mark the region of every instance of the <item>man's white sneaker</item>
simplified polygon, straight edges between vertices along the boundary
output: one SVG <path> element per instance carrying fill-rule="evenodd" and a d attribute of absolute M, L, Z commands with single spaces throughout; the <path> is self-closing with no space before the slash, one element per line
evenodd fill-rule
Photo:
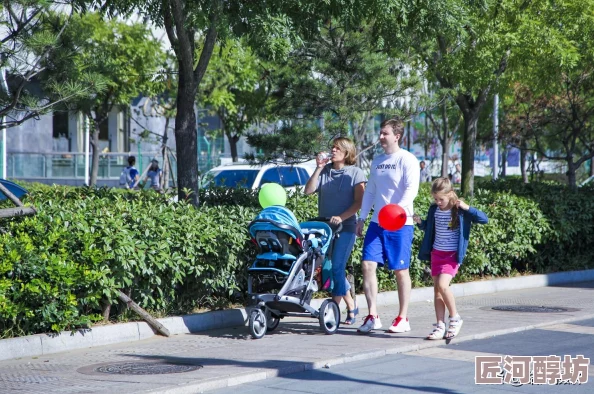
<path fill-rule="evenodd" d="M 378 329 L 382 327 L 381 320 L 380 320 L 379 316 L 368 315 L 364 320 L 362 325 L 358 328 L 358 332 L 363 333 L 368 333 L 372 331 L 374 329 Z"/>
<path fill-rule="evenodd" d="M 374 329 L 380 329 L 382 328 L 382 324 L 380 319 L 379 316 L 376 316 L 374 320 Z"/>
<path fill-rule="evenodd" d="M 394 319 L 394 320 L 388 330 L 388 332 L 395 333 L 400 333 L 407 332 L 411 330 L 410 325 L 408 318 L 403 318 L 399 316 Z"/>

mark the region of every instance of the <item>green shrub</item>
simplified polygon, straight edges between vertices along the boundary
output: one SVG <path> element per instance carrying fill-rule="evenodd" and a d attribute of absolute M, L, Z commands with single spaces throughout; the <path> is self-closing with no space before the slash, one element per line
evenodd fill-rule
<path fill-rule="evenodd" d="M 537 182 L 526 184 L 522 183 L 520 179 L 503 179 L 496 182 L 481 182 L 480 186 L 493 192 L 506 191 L 513 195 L 529 200 L 536 205 L 548 223 L 548 229 L 543 235 L 541 243 L 530 258 L 522 261 L 524 268 L 541 273 L 585 269 L 593 266 L 594 260 L 594 198 L 594 185 L 573 190 L 566 186 L 555 182 Z"/>
<path fill-rule="evenodd" d="M 0 238 L 0 331 L 4 337 L 84 327 L 100 319 L 103 304 L 113 304 L 110 317 L 117 318 L 126 310 L 116 302 L 119 289 L 142 306 L 161 315 L 183 313 L 199 308 L 218 308 L 243 301 L 247 285 L 247 268 L 254 260 L 256 252 L 246 228 L 260 210 L 256 192 L 243 189 L 214 189 L 200 192 L 201 204 L 197 209 L 185 202 L 170 203 L 171 195 L 160 195 L 151 191 L 136 192 L 103 188 L 95 189 L 31 184 L 25 202 L 36 207 L 39 212 L 33 217 L 6 219 L 2 224 Z M 480 183 L 473 200 L 467 202 L 486 212 L 490 220 L 488 225 L 474 225 L 466 259 L 456 280 L 463 281 L 486 275 L 504 276 L 515 270 L 541 272 L 592 267 L 594 249 L 592 189 L 570 192 L 561 186 L 548 184 L 528 185 L 503 181 Z M 414 287 L 430 285 L 429 262 L 420 262 L 416 256 L 424 233 L 415 229 L 410 272 Z M 304 195 L 299 191 L 288 196 L 287 206 L 302 221 L 317 216 L 317 197 Z M 415 212 L 425 216 L 432 201 L 428 185 L 423 184 L 415 203 Z M 360 267 L 362 241 L 358 238 L 350 260 L 355 269 L 357 288 L 360 293 L 362 282 Z M 382 269 L 377 271 L 380 291 L 396 289 L 392 272 Z"/>

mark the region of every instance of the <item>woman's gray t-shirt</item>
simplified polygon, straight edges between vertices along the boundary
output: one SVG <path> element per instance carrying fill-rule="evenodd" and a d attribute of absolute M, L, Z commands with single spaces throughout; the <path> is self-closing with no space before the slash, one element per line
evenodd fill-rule
<path fill-rule="evenodd" d="M 325 217 L 338 216 L 347 210 L 354 203 L 354 187 L 358 184 L 367 182 L 366 178 L 362 170 L 355 166 L 345 166 L 339 170 L 332 169 L 332 164 L 328 163 L 321 171 L 317 190 L 318 194 L 318 210 L 319 216 Z M 355 232 L 357 216 L 356 214 L 343 221 L 343 231 L 348 232 Z"/>

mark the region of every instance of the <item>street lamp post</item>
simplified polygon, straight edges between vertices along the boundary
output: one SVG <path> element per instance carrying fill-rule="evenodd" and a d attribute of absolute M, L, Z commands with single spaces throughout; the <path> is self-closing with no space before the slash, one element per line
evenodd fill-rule
<path fill-rule="evenodd" d="M 494 97 L 493 118 L 493 158 L 494 156 L 493 163 L 493 180 L 496 180 L 498 177 L 499 167 L 498 158 L 499 160 L 498 143 L 498 117 L 499 97 L 496 93 Z"/>

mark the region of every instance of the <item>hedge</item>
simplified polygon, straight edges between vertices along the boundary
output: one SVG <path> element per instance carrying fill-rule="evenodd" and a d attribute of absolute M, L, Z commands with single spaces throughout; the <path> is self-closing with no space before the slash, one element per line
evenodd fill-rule
<path fill-rule="evenodd" d="M 161 315 L 185 313 L 200 308 L 216 309 L 244 301 L 247 283 L 247 268 L 256 256 L 246 226 L 259 211 L 257 196 L 253 191 L 241 189 L 201 191 L 201 206 L 197 209 L 185 202 L 173 203 L 168 195 L 160 195 L 151 191 L 135 192 L 104 188 L 79 188 L 30 184 L 25 203 L 35 206 L 39 212 L 34 216 L 3 220 L 0 229 L 0 336 L 6 337 L 86 327 L 101 319 L 102 305 L 113 304 L 111 319 L 118 319 L 126 310 L 117 304 L 117 291 L 122 290 L 143 307 Z M 474 226 L 467 257 L 456 280 L 463 281 L 484 275 L 505 276 L 515 271 L 546 272 L 592 267 L 594 248 L 591 188 L 572 192 L 561 186 L 549 184 L 527 185 L 511 182 L 481 183 L 470 204 L 486 212 L 490 219 L 489 225 Z M 288 197 L 287 205 L 301 221 L 316 216 L 317 198 L 297 192 Z M 416 259 L 422 235 L 421 231 L 415 230 L 411 274 L 414 286 L 429 286 L 428 263 Z M 421 215 L 425 215 L 432 201 L 427 184 L 422 186 L 414 208 Z M 355 268 L 359 291 L 361 283 L 360 264 L 362 240 L 358 238 L 351 260 Z M 393 290 L 395 285 L 391 272 L 379 270 L 379 290 Z"/>

